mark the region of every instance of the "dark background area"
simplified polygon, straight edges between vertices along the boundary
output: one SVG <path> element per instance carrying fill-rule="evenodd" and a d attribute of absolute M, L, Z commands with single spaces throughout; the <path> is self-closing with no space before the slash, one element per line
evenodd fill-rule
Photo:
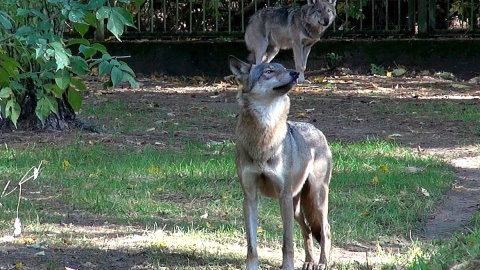
<path fill-rule="evenodd" d="M 338 66 L 348 68 L 355 74 L 367 74 L 370 70 L 372 64 L 390 69 L 400 66 L 404 66 L 410 71 L 419 71 L 428 70 L 434 72 L 451 72 L 458 78 L 464 80 L 480 75 L 480 39 L 412 39 L 370 40 L 328 39 L 317 43 L 313 47 L 308 60 L 307 69 L 307 76 L 311 72 L 328 70 L 326 53 L 334 53 L 342 58 Z M 136 73 L 151 74 L 156 73 L 160 74 L 182 76 L 203 76 L 222 77 L 230 74 L 227 63 L 228 56 L 233 55 L 241 59 L 247 60 L 248 53 L 244 41 L 137 41 L 109 42 L 105 43 L 110 53 L 116 56 L 131 56 L 123 59 Z M 290 68 L 294 67 L 292 50 L 284 50 L 273 60 L 279 62 Z"/>

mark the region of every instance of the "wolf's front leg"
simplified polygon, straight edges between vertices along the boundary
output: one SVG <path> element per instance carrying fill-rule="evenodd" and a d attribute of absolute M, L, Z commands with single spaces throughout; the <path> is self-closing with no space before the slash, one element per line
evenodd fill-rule
<path fill-rule="evenodd" d="M 294 270 L 294 249 L 293 240 L 294 218 L 293 200 L 291 188 L 287 185 L 283 188 L 288 190 L 283 190 L 280 199 L 280 205 L 281 215 L 283 227 L 283 239 L 282 252 L 283 256 L 282 263 L 282 270 Z"/>
<path fill-rule="evenodd" d="M 310 83 L 305 78 L 305 72 L 307 63 L 307 59 L 311 48 L 310 46 L 304 47 L 300 44 L 295 44 L 293 48 L 295 67 L 295 68 L 300 74 L 298 80 L 298 82 L 302 84 L 306 83 Z"/>
<path fill-rule="evenodd" d="M 257 192 L 256 185 L 254 181 L 250 182 L 242 182 L 242 186 L 244 193 L 243 210 L 245 222 L 246 235 L 247 239 L 247 251 L 246 270 L 254 270 L 258 269 L 257 237 L 258 207 L 258 197 Z M 241 179 L 247 179 L 244 175 Z"/>

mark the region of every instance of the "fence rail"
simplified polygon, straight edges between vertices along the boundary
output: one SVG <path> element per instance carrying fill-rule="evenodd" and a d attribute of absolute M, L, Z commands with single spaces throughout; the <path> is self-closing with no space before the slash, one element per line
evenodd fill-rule
<path fill-rule="evenodd" d="M 480 0 L 415 0 L 411 1 L 403 0 L 338 0 L 336 5 L 337 11 L 337 17 L 335 23 L 328 31 L 328 35 L 406 35 L 446 35 L 451 34 L 469 36 L 480 34 Z M 242 35 L 250 16 L 260 9 L 272 6 L 290 6 L 306 4 L 306 1 L 282 0 L 146 0 L 143 5 L 133 10 L 136 25 L 136 29 L 129 29 L 129 34 L 144 36 L 152 35 L 165 36 L 179 36 L 183 35 L 194 36 L 220 36 L 225 37 Z"/>

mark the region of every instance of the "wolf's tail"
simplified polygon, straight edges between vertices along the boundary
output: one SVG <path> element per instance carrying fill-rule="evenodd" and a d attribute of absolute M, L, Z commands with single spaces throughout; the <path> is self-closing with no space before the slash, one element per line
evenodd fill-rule
<path fill-rule="evenodd" d="M 330 173 L 324 175 L 325 179 L 318 179 L 314 182 L 311 182 L 308 178 L 301 192 L 301 196 L 300 200 L 301 208 L 307 224 L 310 228 L 313 236 L 319 244 L 321 241 L 323 236 L 330 238 L 330 227 L 327 219 L 328 209 L 328 186 L 330 177 Z"/>

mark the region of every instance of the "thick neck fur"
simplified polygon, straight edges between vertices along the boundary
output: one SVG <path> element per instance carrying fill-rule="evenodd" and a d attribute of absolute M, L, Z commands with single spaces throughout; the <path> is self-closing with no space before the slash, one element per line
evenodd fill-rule
<path fill-rule="evenodd" d="M 286 95 L 279 96 L 268 100 L 254 100 L 246 94 L 240 92 L 237 98 L 240 109 L 236 132 L 237 147 L 241 147 L 244 152 L 250 156 L 250 158 L 257 162 L 265 162 L 274 156 L 277 151 L 279 146 L 285 137 L 287 132 L 287 119 L 290 103 L 289 97 Z"/>

